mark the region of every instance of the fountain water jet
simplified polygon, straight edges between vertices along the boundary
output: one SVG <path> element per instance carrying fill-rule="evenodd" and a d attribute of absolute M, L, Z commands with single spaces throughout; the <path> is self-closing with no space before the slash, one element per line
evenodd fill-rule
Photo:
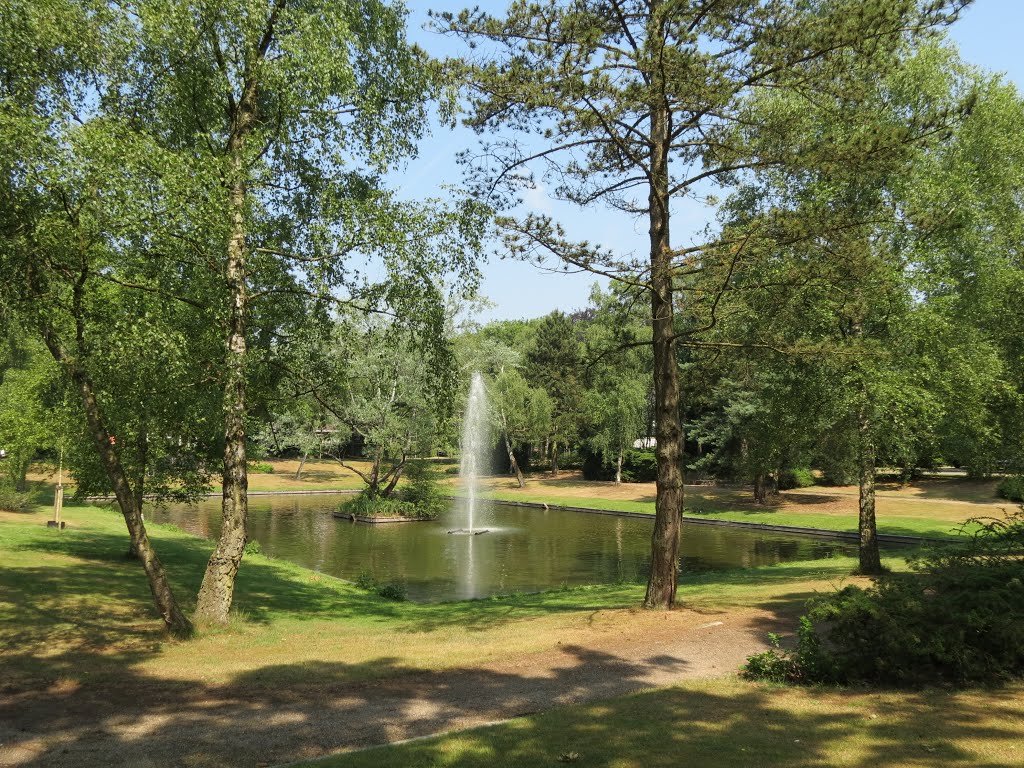
<path fill-rule="evenodd" d="M 488 419 L 486 393 L 481 373 L 473 373 L 463 426 L 460 467 L 460 473 L 466 492 L 465 504 L 467 515 L 467 525 L 465 529 L 452 530 L 448 533 L 461 533 L 476 535 L 487 532 L 486 530 L 474 531 L 474 518 L 478 489 L 478 478 L 483 473 L 488 447 Z"/>

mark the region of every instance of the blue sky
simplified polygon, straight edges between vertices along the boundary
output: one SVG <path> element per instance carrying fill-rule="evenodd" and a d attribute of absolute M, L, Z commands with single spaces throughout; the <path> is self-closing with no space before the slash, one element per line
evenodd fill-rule
<path fill-rule="evenodd" d="M 558 308 L 569 311 L 585 306 L 595 276 L 587 274 L 567 274 L 542 270 L 525 263 L 492 257 L 481 267 L 484 277 L 481 291 L 494 305 L 481 316 L 482 320 L 538 317 Z M 1024 91 L 1024 54 L 1021 50 L 1021 33 L 1024 29 L 1024 0 L 975 0 L 949 32 L 965 60 L 995 72 L 1003 72 Z M 551 199 L 541 187 L 526 196 L 526 206 L 554 215 L 572 235 L 613 248 L 619 253 L 643 252 L 647 237 L 645 224 L 600 208 L 587 212 Z M 461 172 L 454 159 L 459 150 L 473 146 L 477 139 L 470 130 L 435 127 L 433 135 L 421 144 L 419 157 L 394 178 L 403 196 L 419 198 L 444 195 L 444 185 L 459 183 Z M 429 8 L 455 11 L 465 6 L 456 2 L 448 6 L 443 0 L 407 0 L 410 11 L 410 37 L 436 56 L 457 54 L 460 50 L 456 42 L 423 29 Z M 683 245 L 709 220 L 709 210 L 687 201 L 673 211 L 674 244 Z M 487 0 L 475 3 L 498 14 L 506 3 Z"/>

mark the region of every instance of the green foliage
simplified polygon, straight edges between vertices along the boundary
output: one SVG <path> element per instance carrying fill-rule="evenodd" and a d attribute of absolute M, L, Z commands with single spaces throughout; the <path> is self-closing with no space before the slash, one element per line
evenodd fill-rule
<path fill-rule="evenodd" d="M 1011 501 L 1024 502 L 1024 476 L 1015 476 L 1005 478 L 997 485 L 997 493 L 1001 497 Z"/>
<path fill-rule="evenodd" d="M 263 553 L 263 549 L 259 541 L 255 539 L 248 539 L 244 547 L 244 555 L 257 555 Z"/>
<path fill-rule="evenodd" d="M 385 497 L 365 491 L 339 504 L 339 510 L 342 514 L 366 517 L 405 517 L 426 520 L 436 519 L 446 508 L 448 504 L 427 461 L 413 461 L 410 465 L 407 476 L 409 482 L 393 496 Z"/>
<path fill-rule="evenodd" d="M 385 599 L 403 603 L 407 598 L 407 589 L 405 585 L 397 582 L 389 583 L 381 583 L 367 570 L 363 570 L 357 576 L 354 583 L 360 588 L 372 592 Z"/>
<path fill-rule="evenodd" d="M 623 452 L 622 481 L 635 483 L 652 482 L 656 479 L 657 469 L 656 456 L 654 452 L 635 449 L 630 449 Z M 584 479 L 591 480 L 610 480 L 614 478 L 615 467 L 610 459 L 599 454 L 588 453 L 584 456 L 582 467 Z"/>
<path fill-rule="evenodd" d="M 789 654 L 782 650 L 780 636 L 775 633 L 768 633 L 768 640 L 771 647 L 766 651 L 748 656 L 742 671 L 743 676 L 749 679 L 780 683 L 791 681 L 794 673 L 793 662 Z"/>
<path fill-rule="evenodd" d="M 990 683 L 1024 676 L 1024 518 L 1024 512 L 1018 511 L 1001 520 L 985 520 L 969 542 L 941 547 L 910 560 L 913 573 L 887 575 L 868 590 L 853 585 L 811 600 L 802 623 L 797 651 L 787 659 L 793 663 L 787 677 L 815 682 L 891 684 Z M 763 660 L 758 661 L 760 669 L 772 668 Z"/>
<path fill-rule="evenodd" d="M 354 582 L 359 588 L 371 591 L 375 589 L 377 585 L 377 582 L 370 571 L 364 569 L 359 572 L 355 578 Z"/>
<path fill-rule="evenodd" d="M 771 647 L 766 651 L 748 656 L 741 673 L 745 678 L 778 683 L 791 682 L 807 682 L 823 679 L 820 670 L 820 645 L 811 621 L 805 616 L 800 619 L 797 635 L 797 648 L 792 652 L 781 647 L 781 637 L 775 633 L 768 633 L 768 640 Z"/>
<path fill-rule="evenodd" d="M 808 468 L 784 469 L 778 473 L 777 486 L 779 490 L 785 490 L 808 487 L 815 485 L 817 480 L 812 470 Z"/>
<path fill-rule="evenodd" d="M 34 506 L 32 500 L 31 494 L 18 491 L 10 487 L 0 484 L 0 510 L 18 512 L 27 512 Z"/>
<path fill-rule="evenodd" d="M 526 350 L 524 374 L 530 386 L 545 391 L 551 399 L 550 436 L 553 444 L 569 444 L 577 438 L 580 417 L 582 384 L 581 379 L 582 358 L 578 324 L 571 317 L 557 310 L 544 317 L 535 332 L 532 345 Z"/>
<path fill-rule="evenodd" d="M 7 485 L 18 490 L 25 490 L 27 473 L 30 464 L 40 451 L 57 446 L 61 429 L 60 408 L 62 397 L 58 369 L 41 344 L 22 337 L 11 330 L 9 341 L 12 347 L 7 360 L 0 359 L 0 448 L 5 450 L 6 456 L 0 463 L 0 485 Z"/>
<path fill-rule="evenodd" d="M 404 602 L 407 598 L 407 590 L 406 585 L 396 582 L 380 585 L 375 592 L 382 598 L 398 602 Z"/>
<path fill-rule="evenodd" d="M 632 450 L 625 451 L 622 476 L 624 482 L 653 482 L 657 475 L 657 462 L 655 453 L 652 451 Z"/>
<path fill-rule="evenodd" d="M 272 474 L 274 471 L 274 467 L 270 463 L 255 461 L 248 463 L 248 471 L 263 474 Z"/>
<path fill-rule="evenodd" d="M 431 463 L 422 459 L 413 459 L 409 463 L 405 473 L 406 484 L 399 491 L 401 500 L 407 504 L 412 504 L 415 508 L 419 517 L 435 518 L 447 509 L 449 502 L 444 496 L 444 492 L 437 480 L 437 475 Z"/>

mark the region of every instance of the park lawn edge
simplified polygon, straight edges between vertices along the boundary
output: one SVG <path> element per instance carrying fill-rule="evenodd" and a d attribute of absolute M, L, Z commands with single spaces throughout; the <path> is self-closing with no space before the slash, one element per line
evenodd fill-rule
<path fill-rule="evenodd" d="M 857 519 L 855 515 L 848 516 L 768 510 L 714 510 L 685 508 L 683 512 L 684 522 L 687 517 L 757 525 L 815 529 L 827 532 L 857 533 Z M 517 491 L 484 491 L 478 497 L 498 502 L 521 503 L 545 505 L 553 509 L 569 509 L 584 512 L 590 510 L 601 512 L 639 514 L 654 517 L 655 503 L 625 500 L 608 500 L 591 497 L 575 497 L 572 504 L 561 498 L 553 503 L 551 495 Z M 976 523 L 955 524 L 927 517 L 901 517 L 891 519 L 878 518 L 877 526 L 878 534 L 932 539 L 956 539 L 961 529 L 969 532 L 977 528 Z"/>

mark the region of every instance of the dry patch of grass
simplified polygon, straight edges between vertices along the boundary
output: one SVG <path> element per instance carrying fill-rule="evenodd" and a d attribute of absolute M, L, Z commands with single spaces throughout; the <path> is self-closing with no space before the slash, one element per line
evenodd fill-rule
<path fill-rule="evenodd" d="M 563 708 L 493 726 L 455 733 L 438 738 L 333 757 L 307 765 L 337 768 L 370 768 L 401 765 L 407 768 L 447 765 L 485 768 L 550 766 L 562 763 L 620 768 L 691 765 L 712 768 L 790 767 L 909 768 L 913 766 L 1015 766 L 1024 764 L 1024 687 L 1018 685 L 995 691 L 868 692 L 776 687 L 725 679 L 689 682 L 683 685 L 582 706 Z"/>
<path fill-rule="evenodd" d="M 270 459 L 263 462 L 271 465 L 275 470 L 271 473 L 249 472 L 249 489 L 255 491 L 285 491 L 354 489 L 363 487 L 363 483 L 356 473 L 344 467 L 338 461 L 328 460 L 310 459 L 305 462 L 300 480 L 295 480 L 295 474 L 299 466 L 299 460 L 288 460 Z M 345 461 L 363 471 L 368 471 L 371 463 L 363 461 Z"/>

